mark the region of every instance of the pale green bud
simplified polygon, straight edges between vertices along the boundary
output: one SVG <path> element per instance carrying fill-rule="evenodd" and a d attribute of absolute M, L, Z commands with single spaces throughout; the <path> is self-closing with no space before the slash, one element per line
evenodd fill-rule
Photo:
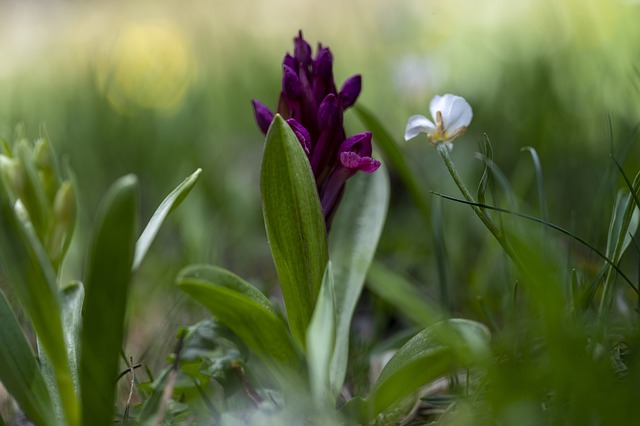
<path fill-rule="evenodd" d="M 58 265 L 64 256 L 66 247 L 72 236 L 76 213 L 76 201 L 74 188 L 70 180 L 66 180 L 61 185 L 56 194 L 53 207 L 52 226 L 47 248 L 48 254 L 54 265 Z"/>
<path fill-rule="evenodd" d="M 75 218 L 76 210 L 75 190 L 70 180 L 65 180 L 60 186 L 56 194 L 53 207 L 53 217 L 56 222 L 67 224 Z"/>
<path fill-rule="evenodd" d="M 21 222 L 26 223 L 30 222 L 30 217 L 28 211 L 20 199 L 17 199 L 17 200 L 14 206 L 14 210 L 16 214 L 17 217 Z"/>

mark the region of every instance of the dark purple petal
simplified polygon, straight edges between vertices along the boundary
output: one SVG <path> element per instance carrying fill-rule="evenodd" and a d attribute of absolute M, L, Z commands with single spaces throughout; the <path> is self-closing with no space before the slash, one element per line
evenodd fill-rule
<path fill-rule="evenodd" d="M 340 155 L 340 161 L 344 167 L 353 170 L 357 170 L 362 171 L 368 173 L 373 173 L 379 168 L 381 164 L 379 160 L 374 160 L 370 157 L 366 156 L 362 157 L 354 152 L 342 152 Z"/>
<path fill-rule="evenodd" d="M 339 122 L 341 111 L 338 104 L 338 101 L 335 95 L 329 93 L 324 99 L 320 105 L 318 109 L 318 117 L 317 121 L 318 127 L 321 131 L 324 129 L 333 127 Z"/>
<path fill-rule="evenodd" d="M 340 153 L 349 152 L 354 152 L 360 156 L 371 156 L 372 152 L 372 144 L 371 142 L 372 136 L 371 132 L 365 132 L 356 134 L 344 140 L 340 146 Z"/>
<path fill-rule="evenodd" d="M 357 134 L 346 139 L 340 146 L 339 157 L 341 164 L 345 167 L 352 170 L 359 170 L 368 173 L 372 173 L 380 167 L 380 161 L 371 159 L 372 150 L 372 146 L 371 142 L 372 134 L 368 132 Z"/>
<path fill-rule="evenodd" d="M 318 102 L 325 98 L 329 94 L 337 94 L 333 78 L 332 65 L 333 58 L 329 48 L 319 48 L 314 64 L 313 83 L 313 90 L 315 98 Z"/>
<path fill-rule="evenodd" d="M 345 81 L 340 91 L 339 96 L 340 102 L 343 110 L 345 110 L 354 104 L 358 97 L 361 91 L 361 75 L 354 75 Z"/>
<path fill-rule="evenodd" d="M 283 66 L 287 66 L 295 70 L 296 68 L 296 63 L 295 59 L 291 55 L 287 53 L 283 61 Z"/>
<path fill-rule="evenodd" d="M 311 138 L 309 133 L 306 128 L 294 119 L 289 119 L 285 121 L 289 124 L 289 125 L 300 142 L 306 154 L 309 155 L 311 146 Z"/>
<path fill-rule="evenodd" d="M 285 96 L 286 97 L 293 100 L 297 100 L 301 97 L 302 93 L 302 86 L 299 78 L 295 71 L 291 68 L 285 65 L 283 66 L 282 89 Z"/>
<path fill-rule="evenodd" d="M 316 59 L 314 65 L 315 77 L 326 81 L 332 79 L 333 75 L 332 68 L 333 57 L 329 48 L 320 48 L 317 53 Z"/>
<path fill-rule="evenodd" d="M 302 31 L 300 29 L 298 36 L 294 40 L 294 56 L 301 64 L 305 65 L 311 62 L 311 46 L 304 40 Z"/>
<path fill-rule="evenodd" d="M 259 127 L 262 132 L 266 134 L 272 121 L 273 121 L 274 115 L 270 110 L 270 109 L 258 101 L 256 100 L 252 100 L 252 103 L 256 120 Z"/>

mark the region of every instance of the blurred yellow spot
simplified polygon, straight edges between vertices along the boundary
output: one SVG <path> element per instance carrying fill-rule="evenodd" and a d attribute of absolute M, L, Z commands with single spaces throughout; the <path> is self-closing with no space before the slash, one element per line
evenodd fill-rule
<path fill-rule="evenodd" d="M 123 113 L 132 113 L 141 108 L 172 111 L 181 105 L 185 94 L 194 76 L 194 62 L 187 39 L 179 30 L 169 23 L 145 23 L 129 25 L 120 32 L 113 45 L 99 63 L 97 69 L 97 80 L 98 88 L 114 108 Z"/>

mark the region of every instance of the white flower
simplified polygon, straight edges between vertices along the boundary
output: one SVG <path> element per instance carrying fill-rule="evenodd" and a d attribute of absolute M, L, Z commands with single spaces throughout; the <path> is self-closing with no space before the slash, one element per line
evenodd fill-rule
<path fill-rule="evenodd" d="M 436 95 L 430 102 L 430 111 L 432 116 L 435 120 L 435 124 L 427 118 L 421 115 L 415 115 L 410 117 L 407 124 L 405 132 L 405 140 L 409 140 L 415 137 L 421 133 L 425 133 L 428 137 L 431 144 L 436 145 L 442 142 L 451 150 L 451 142 L 456 138 L 464 134 L 471 121 L 473 115 L 471 107 L 464 98 L 450 94 L 446 94 L 443 96 Z"/>

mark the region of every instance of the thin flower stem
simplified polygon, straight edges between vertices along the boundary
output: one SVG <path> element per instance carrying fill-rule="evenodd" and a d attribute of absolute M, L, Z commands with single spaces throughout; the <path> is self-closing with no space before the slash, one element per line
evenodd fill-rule
<path fill-rule="evenodd" d="M 506 239 L 503 233 L 495 224 L 487 213 L 477 205 L 477 203 L 469 191 L 459 175 L 449 155 L 449 150 L 445 143 L 438 143 L 436 146 L 452 178 L 466 200 L 471 203 L 472 209 L 500 244 L 519 270 L 523 272 L 525 271 L 524 265 Z"/>

